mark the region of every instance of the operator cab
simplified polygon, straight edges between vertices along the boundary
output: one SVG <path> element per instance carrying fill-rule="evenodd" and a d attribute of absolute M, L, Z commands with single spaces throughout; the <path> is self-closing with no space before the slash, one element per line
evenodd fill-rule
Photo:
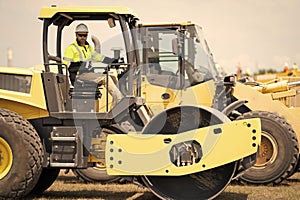
<path fill-rule="evenodd" d="M 181 89 L 214 79 L 219 77 L 218 71 L 216 70 L 212 56 L 205 39 L 202 35 L 202 31 L 201 27 L 189 22 L 185 23 L 173 24 L 139 24 L 140 40 L 138 44 L 142 46 L 143 52 L 143 60 L 144 68 L 143 73 L 151 84 L 176 89 Z"/>
<path fill-rule="evenodd" d="M 94 49 L 105 56 L 114 57 L 112 49 L 117 47 L 124 50 L 123 54 L 116 58 L 123 62 L 108 65 L 98 62 L 91 62 L 93 72 L 110 76 L 117 82 L 116 67 L 129 72 L 126 79 L 123 83 L 127 87 L 122 91 L 124 96 L 139 95 L 138 88 L 133 87 L 137 85 L 138 78 L 131 72 L 134 67 L 139 65 L 139 58 L 135 51 L 134 31 L 130 31 L 136 27 L 137 18 L 130 9 L 123 7 L 58 7 L 54 6 L 52 7 L 42 8 L 39 19 L 43 20 L 43 55 L 45 71 L 43 74 L 46 95 L 52 98 L 47 98 L 47 102 L 50 113 L 56 112 L 75 111 L 89 112 L 100 111 L 104 113 L 108 112 L 110 108 L 108 106 L 111 102 L 111 98 L 107 93 L 103 86 L 98 84 L 93 84 L 93 81 L 79 80 L 77 86 L 82 85 L 83 89 L 79 89 L 74 92 L 75 88 L 72 88 L 68 79 L 68 71 L 62 61 L 64 52 L 67 46 L 75 41 L 75 28 L 78 24 L 82 23 L 86 24 L 89 28 L 88 42 L 94 41 Z M 73 99 L 84 99 L 89 99 L 97 104 L 91 103 L 91 107 L 86 109 L 86 104 L 81 104 L 83 110 L 79 107 L 74 108 L 74 103 Z M 97 102 L 101 97 L 102 107 Z"/>

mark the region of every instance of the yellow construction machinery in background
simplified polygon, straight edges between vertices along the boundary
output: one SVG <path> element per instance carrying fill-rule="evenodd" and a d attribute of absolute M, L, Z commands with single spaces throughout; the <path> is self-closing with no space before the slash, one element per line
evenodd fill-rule
<path fill-rule="evenodd" d="M 254 164 L 261 139 L 260 118 L 231 121 L 226 115 L 213 108 L 194 105 L 178 105 L 153 114 L 141 96 L 142 68 L 137 39 L 136 24 L 138 19 L 129 9 L 121 7 L 52 7 L 41 8 L 40 18 L 43 22 L 43 70 L 6 67 L 0 67 L 0 195 L 0 199 L 23 199 L 29 194 L 39 194 L 46 190 L 56 179 L 61 169 L 82 169 L 95 167 L 99 163 L 105 163 L 109 179 L 120 177 L 149 188 L 155 195 L 162 199 L 211 199 L 217 196 L 223 191 L 233 178 L 242 173 Z M 99 99 L 109 97 L 101 92 L 105 86 L 91 80 L 77 79 L 73 87 L 69 85 L 68 72 L 63 69 L 61 48 L 66 26 L 74 25 L 74 22 L 95 23 L 96 28 L 102 31 L 116 31 L 121 37 L 126 52 L 124 62 L 107 66 L 105 75 L 108 79 L 110 68 L 119 67 L 125 68 L 127 73 L 118 81 L 122 83 L 124 96 L 115 106 L 104 111 L 99 110 Z M 234 77 L 227 77 L 219 87 L 225 89 L 234 84 Z"/>
<path fill-rule="evenodd" d="M 253 77 L 256 82 L 263 83 L 267 83 L 271 81 L 272 82 L 277 79 L 293 79 L 299 77 L 300 77 L 300 70 L 299 72 L 297 68 L 293 68 L 295 69 L 286 69 L 286 70 L 282 72 L 274 73 L 258 74 L 253 76 Z"/>

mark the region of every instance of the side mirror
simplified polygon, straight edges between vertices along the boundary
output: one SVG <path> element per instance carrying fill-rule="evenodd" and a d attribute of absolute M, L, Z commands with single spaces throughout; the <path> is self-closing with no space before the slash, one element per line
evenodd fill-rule
<path fill-rule="evenodd" d="M 110 28 L 112 28 L 116 26 L 115 21 L 113 18 L 108 18 L 108 23 Z"/>

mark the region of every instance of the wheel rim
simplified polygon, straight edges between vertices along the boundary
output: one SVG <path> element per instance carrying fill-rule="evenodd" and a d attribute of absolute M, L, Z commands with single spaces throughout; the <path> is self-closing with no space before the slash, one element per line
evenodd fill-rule
<path fill-rule="evenodd" d="M 12 166 L 13 156 L 12 151 L 9 144 L 2 138 L 0 136 L 0 179 L 4 178 L 9 172 Z"/>
<path fill-rule="evenodd" d="M 263 131 L 262 130 L 262 135 L 260 148 L 259 151 L 260 149 L 259 157 L 258 155 L 255 165 L 254 164 L 253 168 L 264 168 L 268 165 L 270 165 L 274 163 L 277 157 L 278 153 L 278 146 L 274 138 L 269 134 Z"/>

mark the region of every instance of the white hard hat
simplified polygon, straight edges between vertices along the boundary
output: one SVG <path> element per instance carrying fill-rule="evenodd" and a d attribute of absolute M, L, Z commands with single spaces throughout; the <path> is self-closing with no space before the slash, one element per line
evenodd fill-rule
<path fill-rule="evenodd" d="M 75 30 L 76 34 L 78 32 L 88 32 L 88 28 L 85 24 L 81 23 L 82 24 L 77 25 Z"/>

